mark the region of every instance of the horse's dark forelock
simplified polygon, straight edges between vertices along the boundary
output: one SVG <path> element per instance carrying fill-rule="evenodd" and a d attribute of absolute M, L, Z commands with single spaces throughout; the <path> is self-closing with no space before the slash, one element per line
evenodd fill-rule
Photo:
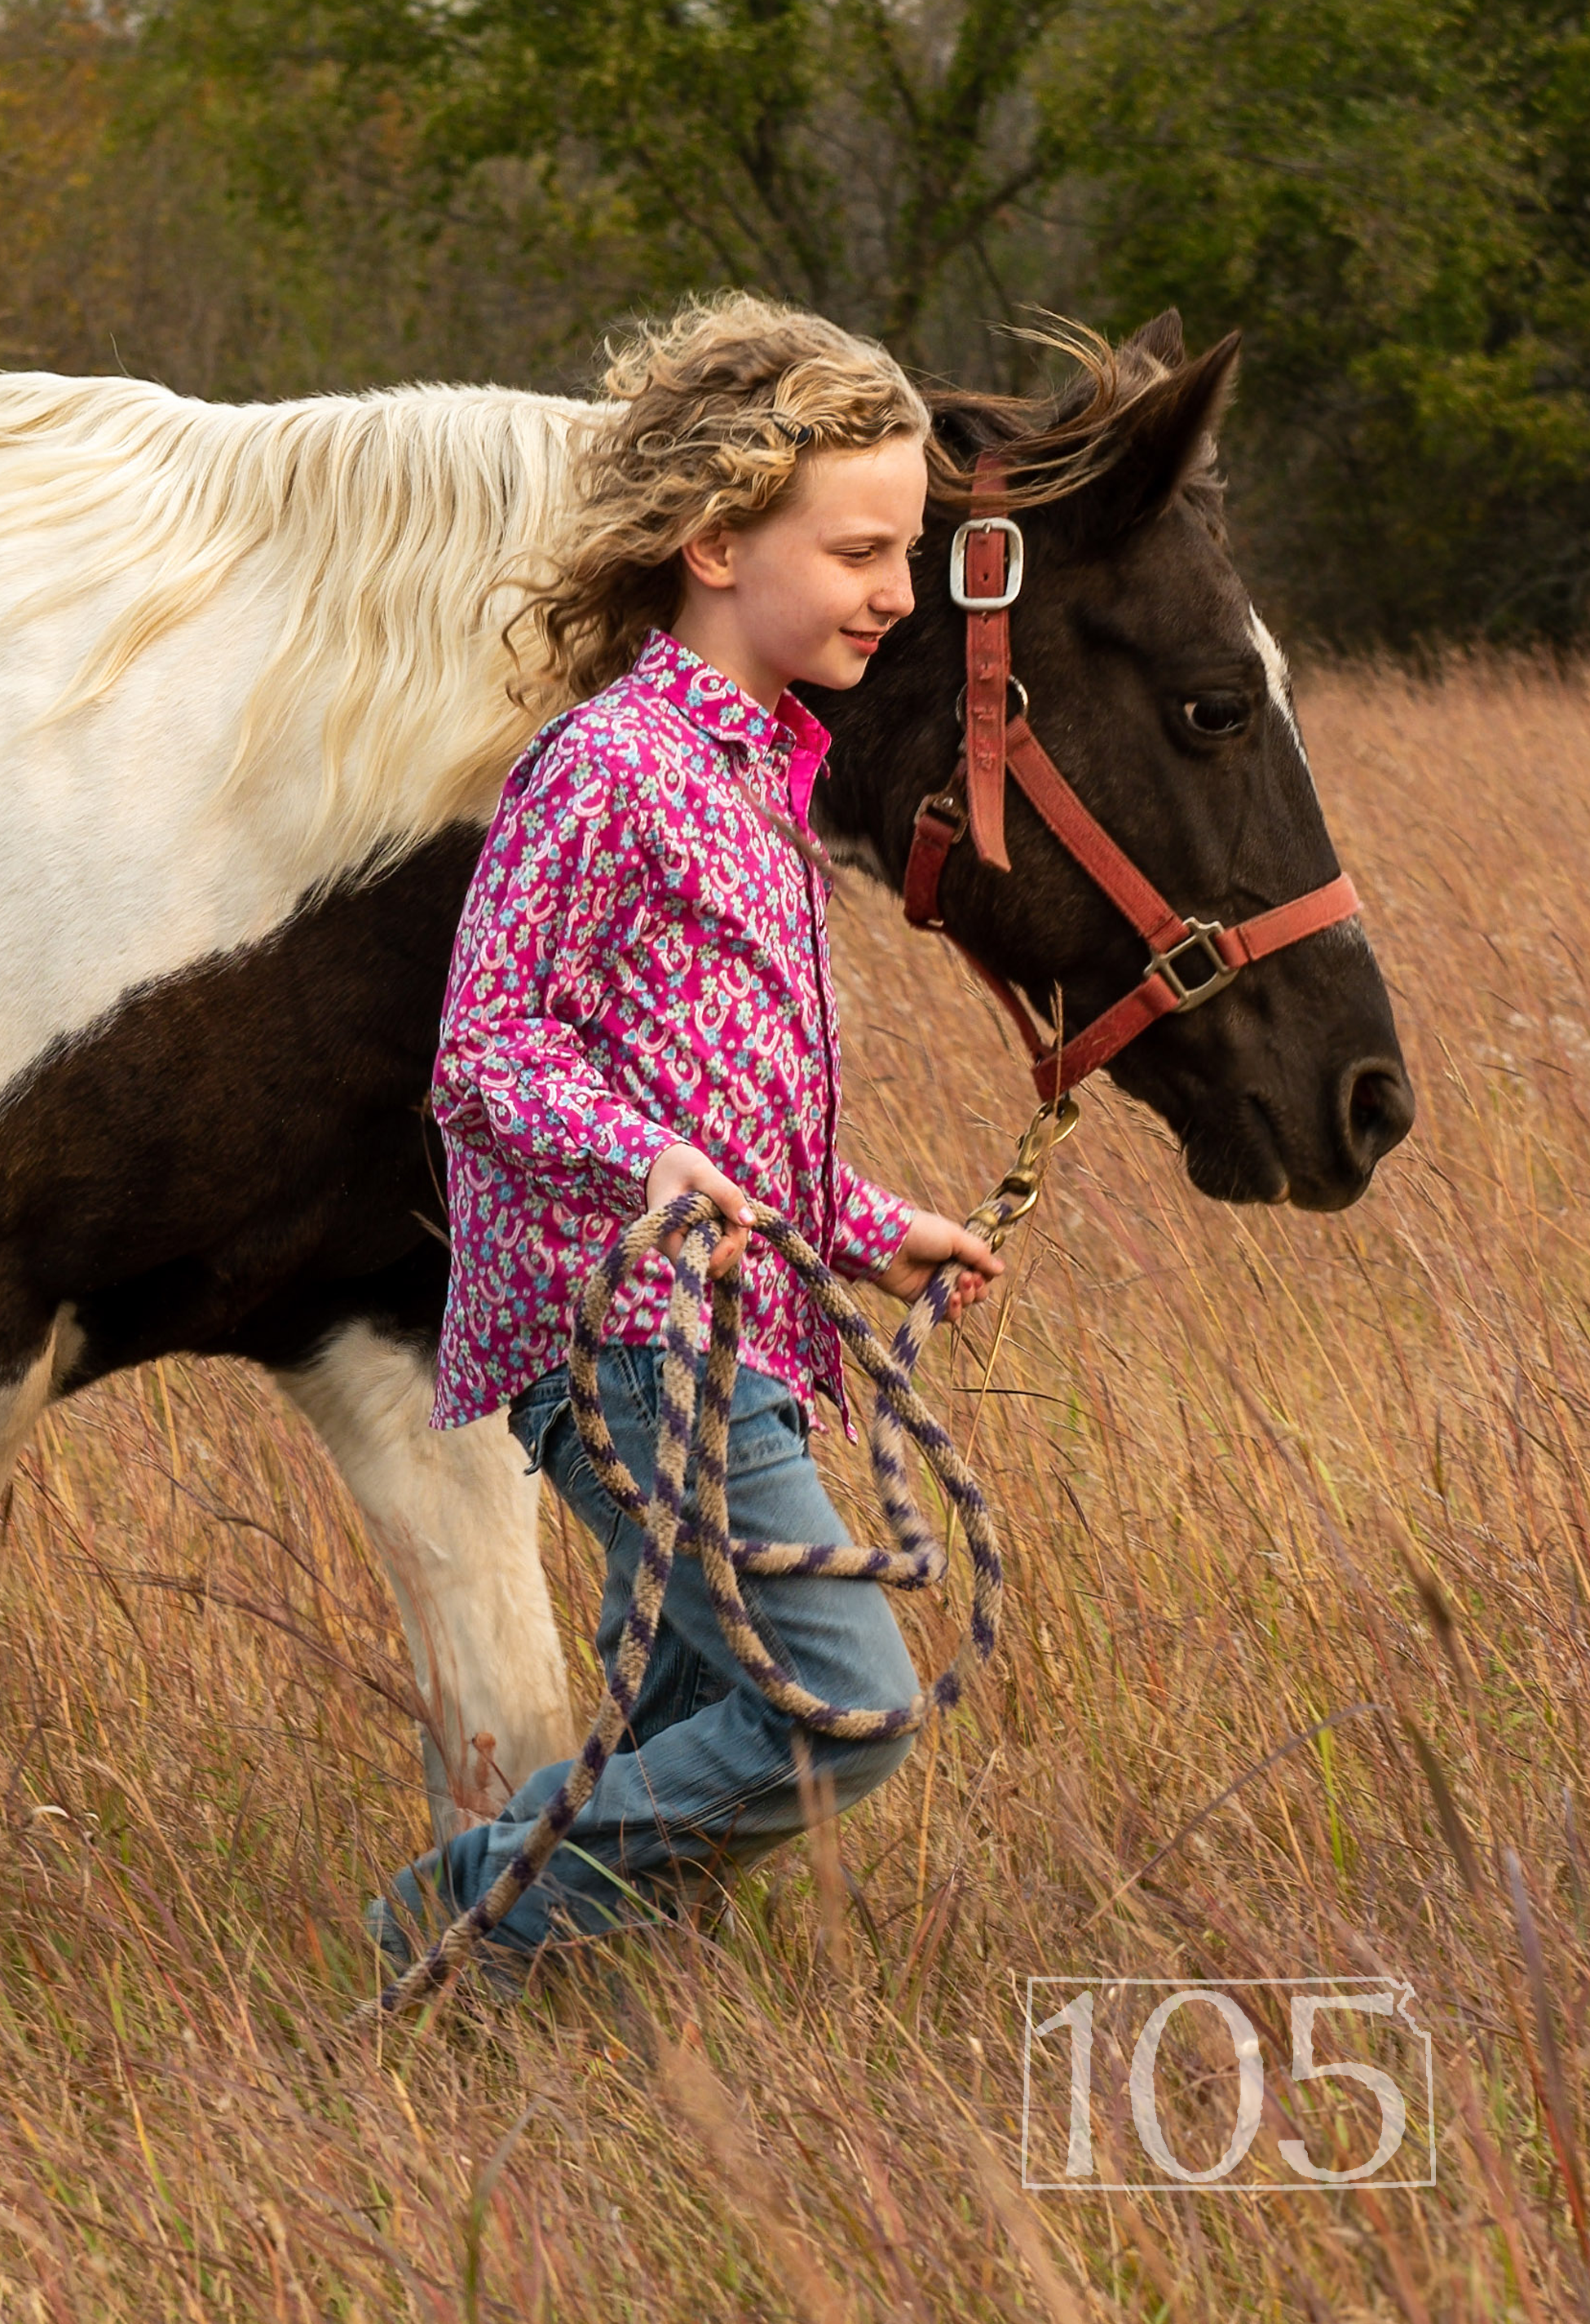
<path fill-rule="evenodd" d="M 1069 497 L 1109 471 L 1130 443 L 1135 416 L 1145 410 L 1145 401 L 1175 367 L 1163 358 L 1153 325 L 1114 346 L 1095 335 L 1068 328 L 1063 335 L 1028 335 L 1073 360 L 1074 374 L 1051 392 L 1028 397 L 933 386 L 925 392 L 934 427 L 929 446 L 930 496 L 940 507 L 962 512 L 970 503 L 976 462 L 983 451 L 1002 448 L 1009 453 L 1007 503 L 1013 509 L 1041 507 Z M 1181 482 L 1181 497 L 1218 543 L 1225 544 L 1225 480 L 1218 469 L 1215 437 L 1209 435 Z"/>

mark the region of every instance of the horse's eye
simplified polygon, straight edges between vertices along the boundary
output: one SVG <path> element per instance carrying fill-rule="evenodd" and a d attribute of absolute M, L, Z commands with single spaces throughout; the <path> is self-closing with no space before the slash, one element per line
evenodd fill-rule
<path fill-rule="evenodd" d="M 1211 694 L 1189 699 L 1182 706 L 1183 716 L 1195 733 L 1208 737 L 1225 738 L 1239 733 L 1249 721 L 1249 707 L 1245 696 L 1229 694 Z"/>

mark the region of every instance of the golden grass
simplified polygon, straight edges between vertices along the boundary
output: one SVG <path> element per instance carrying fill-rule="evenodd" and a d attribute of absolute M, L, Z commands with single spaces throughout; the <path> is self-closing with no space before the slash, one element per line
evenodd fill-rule
<path fill-rule="evenodd" d="M 1303 705 L 1326 800 L 1398 1002 L 1421 1120 L 1359 1209 L 1332 1220 L 1215 1209 L 1189 1192 L 1162 1131 L 1117 1097 L 1091 1098 L 1008 1277 L 1011 1308 L 976 1446 L 1006 1526 L 1009 1587 L 999 1655 L 978 1697 L 855 1814 L 754 1876 L 727 1941 L 629 1940 L 606 1970 L 518 2011 L 479 2009 L 349 2044 L 328 2037 L 372 1975 L 358 1908 L 426 1831 L 399 1634 L 349 1508 L 312 1441 L 252 1374 L 171 1365 L 113 1383 L 54 1415 L 25 1460 L 5 1537 L 1 1766 L 10 1840 L 0 1914 L 0 2313 L 8 2319 L 965 2318 L 1548 2318 L 1581 2310 L 1585 2278 L 1568 2206 L 1586 2066 L 1587 1882 L 1581 1795 L 1590 1586 L 1590 1371 L 1582 1192 L 1590 1177 L 1590 1008 L 1582 954 L 1590 882 L 1590 740 L 1584 688 L 1527 670 L 1457 667 L 1437 687 L 1349 669 L 1316 679 Z M 1024 2193 L 1017 2172 L 1025 1981 L 1029 1973 L 1220 1978 L 1389 1970 L 1411 1978 L 1434 2044 L 1439 2182 L 1431 2191 L 1112 2198 Z M 945 954 L 855 891 L 835 908 L 857 1158 L 947 1209 L 980 1194 L 1026 1115 L 1024 1077 Z M 1189 2159 L 1218 2153 L 1231 2122 L 1230 2054 L 1165 2049 Z M 595 1580 L 582 1540 L 550 1522 L 545 1551 L 586 1700 Z M 896 1600 L 924 1672 L 947 1660 L 966 1593 L 960 1574 L 943 1603 Z M 993 1326 L 927 1365 L 965 1440 Z M 863 1471 L 833 1436 L 823 1453 L 865 1523 Z M 1339 1712 L 1338 1724 L 1264 1767 L 1289 1740 Z"/>

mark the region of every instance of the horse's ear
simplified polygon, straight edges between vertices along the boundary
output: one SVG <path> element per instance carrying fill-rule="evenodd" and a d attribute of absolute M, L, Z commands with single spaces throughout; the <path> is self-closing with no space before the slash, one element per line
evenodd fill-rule
<path fill-rule="evenodd" d="M 1131 335 L 1126 345 L 1142 350 L 1172 370 L 1181 368 L 1186 363 L 1182 320 L 1179 310 L 1172 306 L 1145 323 Z"/>
<path fill-rule="evenodd" d="M 1107 468 L 1078 494 L 1072 506 L 1082 532 L 1096 540 L 1109 539 L 1161 512 L 1192 471 L 1209 457 L 1222 412 L 1234 383 L 1241 336 L 1234 332 L 1202 356 L 1149 386 L 1127 406 L 1110 431 L 1112 456 Z"/>

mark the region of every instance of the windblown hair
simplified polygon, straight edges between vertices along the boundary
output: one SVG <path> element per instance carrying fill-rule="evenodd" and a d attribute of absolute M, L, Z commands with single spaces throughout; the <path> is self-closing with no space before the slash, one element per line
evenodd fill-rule
<path fill-rule="evenodd" d="M 717 525 L 740 530 L 774 512 L 795 493 L 804 458 L 828 449 L 864 450 L 898 435 L 926 438 L 930 412 L 897 363 L 880 346 L 814 315 L 742 292 L 687 300 L 668 321 L 645 325 L 606 348 L 607 418 L 576 448 L 567 521 L 547 549 L 507 635 L 533 641 L 532 679 L 584 698 L 630 667 L 650 627 L 669 625 L 683 600 L 682 544 Z"/>
<path fill-rule="evenodd" d="M 816 318 L 745 296 L 694 305 L 612 351 L 608 406 L 492 388 L 430 386 L 238 408 L 187 400 L 138 380 L 0 373 L 0 545 L 50 577 L 5 613 L 8 622 L 109 603 L 51 719 L 108 702 L 139 655 L 236 584 L 255 665 L 219 796 L 256 817 L 307 887 L 357 867 L 378 872 L 453 819 L 489 817 L 508 766 L 547 716 L 627 668 L 648 624 L 676 611 L 679 541 L 717 519 L 748 524 L 793 489 L 805 446 L 863 446 L 929 429 L 929 409 L 885 352 Z M 1035 336 L 1079 366 L 1061 393 L 1032 399 L 935 391 L 926 446 L 936 501 L 963 507 L 979 448 L 1006 446 L 1016 507 L 1059 499 L 1110 466 L 1128 439 L 1134 407 L 1172 367 L 1146 331 L 1117 348 L 1057 322 Z M 1181 488 L 1215 530 L 1220 499 L 1211 446 Z M 299 798 L 305 715 L 319 718 L 317 780 Z M 524 599 L 523 568 L 549 540 L 556 552 Z M 510 650 L 521 629 L 541 632 L 528 655 Z"/>
<path fill-rule="evenodd" d="M 506 769 L 559 697 L 524 685 L 512 699 L 501 628 L 512 599 L 489 600 L 491 584 L 562 515 L 570 427 L 593 416 L 584 403 L 492 388 L 422 387 L 238 408 L 188 400 L 140 380 L 0 374 L 0 541 L 55 542 L 41 564 L 52 576 L 8 616 L 24 622 L 130 577 L 51 718 L 106 701 L 138 655 L 238 579 L 265 601 L 261 654 L 222 796 L 267 801 L 283 779 L 283 745 L 308 706 L 323 706 L 318 791 L 287 816 L 295 861 L 378 869 L 454 817 L 489 815 Z"/>
<path fill-rule="evenodd" d="M 1009 332 L 1073 365 L 1072 375 L 1052 395 L 1037 398 L 944 388 L 929 395 L 934 427 L 927 447 L 932 499 L 960 513 L 970 504 L 978 453 L 997 448 L 1007 455 L 1005 502 L 1013 510 L 1053 504 L 1108 472 L 1120 456 L 1140 401 L 1181 364 L 1180 318 L 1172 312 L 1116 346 L 1086 327 L 1040 310 L 1039 324 Z M 1181 494 L 1212 534 L 1224 540 L 1224 481 L 1217 472 L 1215 438 L 1206 435 L 1200 454 L 1181 483 Z M 1173 337 L 1162 336 L 1166 324 L 1173 326 Z"/>

